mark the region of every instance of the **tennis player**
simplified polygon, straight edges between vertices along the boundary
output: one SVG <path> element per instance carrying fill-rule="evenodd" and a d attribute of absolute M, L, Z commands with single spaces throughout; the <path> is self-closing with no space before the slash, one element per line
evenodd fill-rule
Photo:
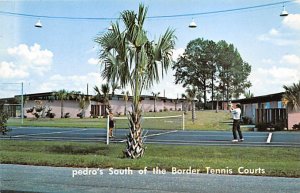
<path fill-rule="evenodd" d="M 233 125 L 232 130 L 233 134 L 233 138 L 232 142 L 244 141 L 244 140 L 240 127 L 241 110 L 241 106 L 240 104 L 236 104 L 236 108 L 234 109 L 231 105 L 230 109 L 231 115 L 232 113 L 233 121 Z M 237 138 L 237 131 L 238 133 L 239 137 L 239 141 Z"/>

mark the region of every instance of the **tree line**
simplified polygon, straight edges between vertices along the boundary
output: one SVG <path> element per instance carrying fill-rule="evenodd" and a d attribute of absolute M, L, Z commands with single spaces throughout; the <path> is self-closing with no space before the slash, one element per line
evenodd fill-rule
<path fill-rule="evenodd" d="M 185 87 L 193 87 L 197 89 L 197 98 L 203 103 L 202 107 L 207 108 L 208 94 L 211 96 L 211 101 L 218 100 L 224 100 L 229 101 L 234 98 L 237 99 L 244 93 L 246 89 L 251 87 L 251 82 L 247 79 L 251 71 L 251 67 L 247 62 L 243 60 L 237 49 L 233 44 L 230 44 L 223 40 L 216 42 L 210 40 L 206 40 L 202 38 L 198 38 L 189 42 L 182 56 L 179 57 L 176 63 L 172 67 L 175 71 L 175 83 L 177 84 L 181 83 Z"/>

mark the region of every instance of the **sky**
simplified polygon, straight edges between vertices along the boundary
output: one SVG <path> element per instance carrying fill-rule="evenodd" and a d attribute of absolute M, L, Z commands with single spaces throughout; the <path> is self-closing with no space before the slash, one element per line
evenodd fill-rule
<path fill-rule="evenodd" d="M 173 55 L 174 61 L 183 53 L 189 41 L 200 38 L 216 41 L 223 40 L 234 45 L 238 50 L 244 60 L 252 66 L 252 71 L 248 79 L 252 82 L 252 86 L 249 91 L 256 96 L 271 94 L 284 91 L 283 85 L 290 85 L 300 80 L 300 0 L 296 0 L 285 3 L 285 8 L 290 14 L 286 17 L 279 17 L 283 7 L 280 0 L 212 0 L 208 1 L 200 0 L 145 0 L 141 1 L 129 0 L 104 0 L 100 1 L 92 0 L 0 0 L 0 98 L 11 97 L 21 93 L 21 81 L 24 85 L 24 93 L 28 94 L 32 93 L 49 92 L 63 89 L 79 91 L 87 94 L 87 83 L 89 87 L 89 94 L 94 94 L 93 87 L 105 83 L 100 74 L 102 68 L 98 58 L 100 48 L 94 41 L 95 37 L 104 34 L 112 22 L 116 22 L 122 10 L 132 10 L 137 11 L 139 3 L 144 3 L 148 8 L 148 16 L 159 16 L 203 13 L 261 5 L 280 2 L 281 4 L 237 11 L 195 15 L 183 17 L 159 18 L 148 18 L 145 22 L 145 28 L 150 40 L 156 40 L 169 28 L 174 29 L 177 38 Z M 175 98 L 185 92 L 185 88 L 174 83 L 174 72 L 170 69 L 167 75 L 162 78 L 159 84 L 155 84 L 151 89 L 145 90 L 142 94 L 148 94 L 160 92 L 160 96 Z M 9 12 L 41 16 L 59 17 L 57 18 L 30 17 L 6 14 L 2 12 Z M 189 23 L 193 20 L 197 23 L 197 28 L 188 28 Z M 43 28 L 38 28 L 33 26 L 40 18 Z M 82 18 L 100 18 L 98 19 L 64 19 L 61 17 Z M 117 94 L 129 88 L 117 90 Z"/>

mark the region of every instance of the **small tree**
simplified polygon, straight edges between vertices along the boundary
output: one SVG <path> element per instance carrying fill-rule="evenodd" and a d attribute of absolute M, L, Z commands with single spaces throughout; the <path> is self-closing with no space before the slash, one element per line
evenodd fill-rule
<path fill-rule="evenodd" d="M 103 102 L 105 106 L 105 109 L 107 109 L 111 110 L 111 106 L 109 102 L 109 98 L 110 88 L 108 84 L 102 84 L 101 87 L 101 89 L 98 88 L 98 86 L 95 86 L 94 89 L 96 92 L 96 97 L 98 100 Z"/>
<path fill-rule="evenodd" d="M 254 94 L 250 92 L 250 89 L 249 91 L 244 93 L 245 98 L 250 98 L 254 97 Z"/>
<path fill-rule="evenodd" d="M 300 111 L 300 81 L 297 83 L 293 83 L 293 85 L 289 86 L 284 85 L 283 87 L 285 90 L 285 94 L 284 92 L 283 98 L 282 100 L 284 105 L 287 105 L 288 109 L 288 110 L 293 111 Z"/>
<path fill-rule="evenodd" d="M 124 115 L 127 115 L 127 105 L 129 98 L 129 91 L 125 91 L 127 92 L 123 91 L 122 94 L 123 94 L 123 98 L 125 102 L 124 113 Z"/>
<path fill-rule="evenodd" d="M 6 126 L 8 118 L 7 114 L 4 112 L 4 105 L 2 104 L 0 104 L 0 131 L 2 132 L 3 136 L 7 130 L 7 126 Z"/>
<path fill-rule="evenodd" d="M 156 103 L 157 99 L 160 94 L 160 92 L 156 93 L 152 92 L 154 99 L 154 112 L 157 112 L 156 107 Z"/>
<path fill-rule="evenodd" d="M 60 100 L 61 102 L 61 118 L 64 118 L 64 99 L 65 101 L 68 97 L 68 93 L 65 89 L 61 89 L 63 90 L 56 91 L 52 94 L 57 97 L 59 101 Z"/>
<path fill-rule="evenodd" d="M 87 95 L 81 94 L 76 97 L 79 102 L 79 106 L 81 110 L 81 113 L 79 113 L 79 117 L 81 118 L 85 117 L 85 111 L 88 106 L 89 106 L 90 102 L 90 97 Z"/>
<path fill-rule="evenodd" d="M 194 101 L 197 94 L 197 89 L 194 87 L 190 88 L 187 88 L 186 91 L 186 95 L 183 96 L 191 103 L 192 107 L 192 120 L 194 124 L 194 122 L 196 117 L 195 112 L 195 105 Z"/>

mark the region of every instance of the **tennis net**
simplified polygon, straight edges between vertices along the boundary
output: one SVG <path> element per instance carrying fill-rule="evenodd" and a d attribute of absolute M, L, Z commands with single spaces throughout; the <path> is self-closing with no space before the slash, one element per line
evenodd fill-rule
<path fill-rule="evenodd" d="M 184 118 L 184 114 L 180 115 L 167 116 L 163 116 L 145 117 L 147 116 L 142 117 L 142 121 L 141 123 L 143 131 L 143 136 L 146 135 L 155 135 L 161 133 L 169 133 L 165 131 L 169 131 L 184 130 L 184 124 L 185 126 Z M 107 118 L 107 145 L 111 140 L 116 141 L 121 141 L 125 139 L 126 139 L 126 135 L 128 134 L 130 125 L 129 122 L 128 117 L 114 117 L 115 126 L 113 130 L 113 135 L 114 137 L 110 139 L 109 136 L 109 118 Z"/>

